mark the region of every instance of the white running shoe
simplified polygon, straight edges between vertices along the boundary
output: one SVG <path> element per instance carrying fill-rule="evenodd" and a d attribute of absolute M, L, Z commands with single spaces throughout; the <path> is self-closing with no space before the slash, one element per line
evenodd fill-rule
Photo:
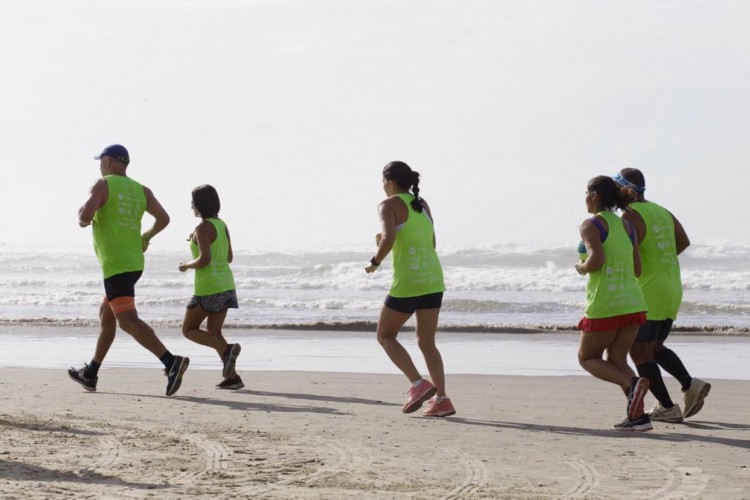
<path fill-rule="evenodd" d="M 703 408 L 705 398 L 709 393 L 711 388 L 711 384 L 697 378 L 693 378 L 690 386 L 687 391 L 684 391 L 684 408 L 683 417 L 686 418 L 690 417 L 698 413 Z"/>
<path fill-rule="evenodd" d="M 674 404 L 673 407 L 668 409 L 659 403 L 656 405 L 649 414 L 651 420 L 671 423 L 677 423 L 682 422 L 684 418 L 678 404 Z"/>

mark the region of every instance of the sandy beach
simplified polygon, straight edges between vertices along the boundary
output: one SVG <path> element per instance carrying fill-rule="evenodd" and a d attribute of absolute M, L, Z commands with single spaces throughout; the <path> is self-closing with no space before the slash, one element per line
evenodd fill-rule
<path fill-rule="evenodd" d="M 3 498 L 354 498 L 718 498 L 750 498 L 750 414 L 747 403 L 750 381 L 710 380 L 714 387 L 702 412 L 683 424 L 655 423 L 655 430 L 644 433 L 617 432 L 609 429 L 624 413 L 624 400 L 615 387 L 586 376 L 538 377 L 459 375 L 449 377 L 449 391 L 459 412 L 453 418 L 431 419 L 399 412 L 406 388 L 403 377 L 395 375 L 293 372 L 243 372 L 246 388 L 235 392 L 214 389 L 218 374 L 208 370 L 189 370 L 176 397 L 163 397 L 165 378 L 157 369 L 103 369 L 97 393 L 88 393 L 69 380 L 64 370 L 0 369 L 0 492 Z M 669 379 L 671 391 L 678 394 L 674 381 Z"/>

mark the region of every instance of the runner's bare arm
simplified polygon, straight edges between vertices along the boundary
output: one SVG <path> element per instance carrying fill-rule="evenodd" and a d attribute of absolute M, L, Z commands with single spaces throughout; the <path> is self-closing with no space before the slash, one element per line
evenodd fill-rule
<path fill-rule="evenodd" d="M 106 179 L 101 178 L 93 185 L 90 191 L 90 195 L 86 202 L 81 206 L 78 213 L 79 217 L 79 227 L 86 227 L 91 224 L 92 221 L 97 210 L 102 207 L 107 200 L 108 194 L 108 185 Z"/>
<path fill-rule="evenodd" d="M 379 204 L 379 213 L 382 227 L 378 244 L 378 248 L 373 258 L 378 262 L 382 262 L 391 250 L 395 241 L 396 235 L 396 213 L 393 200 L 397 200 L 400 204 L 400 200 L 390 198 Z M 365 268 L 366 273 L 372 273 L 380 266 L 370 265 Z"/>
<path fill-rule="evenodd" d="M 146 211 L 156 219 L 152 227 L 142 235 L 143 251 L 147 249 L 151 239 L 165 228 L 170 223 L 170 218 L 166 211 L 155 197 L 150 189 L 144 186 L 144 192 L 147 202 Z"/>
<path fill-rule="evenodd" d="M 634 274 L 636 278 L 640 277 L 642 270 L 642 264 L 640 255 L 638 235 L 637 232 L 637 228 L 636 228 L 626 220 L 622 220 L 627 233 L 630 236 L 637 241 L 633 241 L 633 254 L 634 270 Z M 631 234 L 631 231 L 635 233 L 636 234 Z"/>
<path fill-rule="evenodd" d="M 581 238 L 586 248 L 588 257 L 585 261 L 576 263 L 575 267 L 578 272 L 583 275 L 599 269 L 603 266 L 605 259 L 604 251 L 598 229 L 591 221 L 587 219 L 580 225 L 579 230 Z"/>
<path fill-rule="evenodd" d="M 645 223 L 642 218 L 638 212 L 632 209 L 628 209 L 623 212 L 622 219 L 627 221 L 633 225 L 636 231 L 637 239 L 637 243 L 640 244 L 642 243 L 646 235 L 646 227 Z"/>
<path fill-rule="evenodd" d="M 690 241 L 687 235 L 685 230 L 677 218 L 672 215 L 674 223 L 675 235 L 676 251 L 677 255 L 681 254 L 685 249 L 689 247 Z"/>
<path fill-rule="evenodd" d="M 210 229 L 213 227 L 210 222 L 203 221 L 202 223 L 197 226 L 194 232 L 194 237 L 199 249 L 199 254 L 197 258 L 188 262 L 183 262 L 179 264 L 178 268 L 181 272 L 185 272 L 188 269 L 199 269 L 208 265 L 211 261 L 210 241 L 211 237 Z"/>

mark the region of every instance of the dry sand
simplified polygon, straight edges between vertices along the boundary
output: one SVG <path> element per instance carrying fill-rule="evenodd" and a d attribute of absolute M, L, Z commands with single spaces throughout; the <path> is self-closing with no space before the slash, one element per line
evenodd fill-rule
<path fill-rule="evenodd" d="M 103 369 L 97 393 L 86 393 L 61 370 L 4 369 L 0 371 L 0 497 L 9 498 L 333 498 L 750 498 L 750 382 L 711 380 L 713 389 L 702 412 L 683 424 L 656 424 L 653 432 L 627 433 L 610 430 L 624 413 L 624 398 L 616 387 L 589 377 L 449 376 L 449 391 L 459 413 L 454 417 L 434 420 L 399 412 L 407 385 L 402 376 L 297 372 L 243 372 L 246 388 L 238 391 L 216 390 L 217 372 L 188 369 L 182 388 L 174 398 L 163 397 L 165 379 L 160 371 L 144 369 Z M 680 391 L 668 380 L 675 396 Z"/>

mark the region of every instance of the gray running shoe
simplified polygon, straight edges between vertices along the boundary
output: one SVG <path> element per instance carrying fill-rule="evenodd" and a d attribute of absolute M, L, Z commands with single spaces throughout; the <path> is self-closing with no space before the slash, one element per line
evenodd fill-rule
<path fill-rule="evenodd" d="M 683 415 L 685 419 L 698 413 L 703 407 L 705 398 L 709 393 L 711 388 L 711 384 L 696 378 L 693 378 L 690 386 L 687 391 L 684 391 L 684 410 Z"/>
<path fill-rule="evenodd" d="M 678 404 L 674 404 L 673 407 L 668 409 L 659 403 L 656 405 L 649 414 L 651 420 L 671 423 L 677 423 L 682 422 L 684 418 Z"/>
<path fill-rule="evenodd" d="M 165 369 L 165 374 L 168 379 L 166 390 L 166 395 L 170 396 L 176 393 L 181 384 L 183 375 L 188 367 L 190 361 L 188 357 L 174 356 L 174 361 L 172 365 L 169 369 Z"/>
<path fill-rule="evenodd" d="M 215 386 L 220 389 L 231 390 L 236 390 L 245 387 L 245 385 L 239 375 L 235 375 L 235 376 L 228 378 L 224 380 L 220 383 Z"/>
<path fill-rule="evenodd" d="M 240 344 L 236 343 L 230 345 L 229 351 L 223 360 L 224 367 L 222 375 L 225 379 L 230 377 L 235 370 L 236 361 L 239 354 L 240 354 L 241 348 Z"/>
<path fill-rule="evenodd" d="M 88 364 L 84 364 L 83 368 L 77 369 L 73 367 L 69 368 L 68 373 L 69 377 L 73 380 L 80 384 L 85 390 L 92 392 L 96 391 L 96 387 L 98 379 L 98 377 L 88 378 L 84 375 L 88 367 Z"/>
<path fill-rule="evenodd" d="M 625 431 L 646 431 L 654 429 L 649 418 L 648 414 L 645 413 L 638 418 L 633 420 L 626 419 L 619 423 L 614 425 L 616 430 Z"/>

